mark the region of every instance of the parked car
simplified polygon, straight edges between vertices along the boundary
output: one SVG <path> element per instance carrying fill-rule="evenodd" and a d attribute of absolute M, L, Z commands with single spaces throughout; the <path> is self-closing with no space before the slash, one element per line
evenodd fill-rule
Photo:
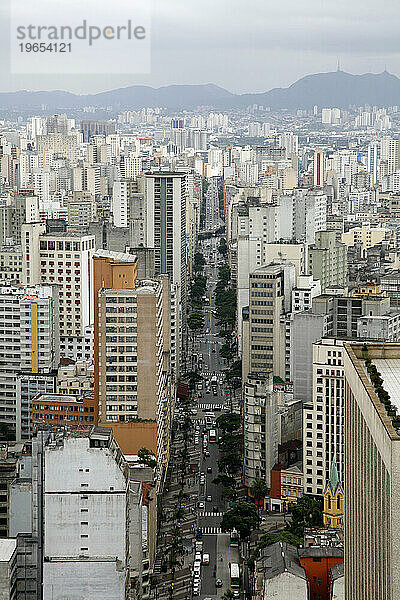
<path fill-rule="evenodd" d="M 212 496 L 210 495 L 209 494 L 206 498 L 207 503 L 208 502 L 211 502 L 212 500 Z"/>
<path fill-rule="evenodd" d="M 221 579 L 216 579 L 216 586 L 217 588 L 221 588 L 223 584 Z"/>
<path fill-rule="evenodd" d="M 210 561 L 210 557 L 208 553 L 204 553 L 203 555 L 202 562 L 203 565 L 209 565 Z"/>

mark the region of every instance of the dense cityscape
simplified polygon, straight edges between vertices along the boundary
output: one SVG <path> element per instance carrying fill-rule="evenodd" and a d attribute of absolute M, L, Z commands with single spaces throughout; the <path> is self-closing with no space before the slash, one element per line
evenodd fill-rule
<path fill-rule="evenodd" d="M 93 106 L 48 108 L 0 107 L 0 598 L 12 600 L 233 600 L 340 600 L 395 600 L 400 598 L 399 555 L 400 387 L 400 113 L 397 105 L 318 106 L 292 110 L 260 105 L 221 109 L 200 104 L 197 108 Z"/>

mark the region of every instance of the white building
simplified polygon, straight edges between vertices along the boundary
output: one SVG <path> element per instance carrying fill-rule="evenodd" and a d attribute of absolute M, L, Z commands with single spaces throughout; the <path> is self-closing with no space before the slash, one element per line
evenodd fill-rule
<path fill-rule="evenodd" d="M 44 286 L 28 287 L 17 286 L 13 287 L 0 287 L 0 421 L 14 430 L 18 440 L 29 438 L 31 433 L 30 408 L 30 401 L 37 391 L 49 387 L 45 377 L 58 368 L 59 355 L 58 290 L 55 286 Z M 37 384 L 30 386 L 28 381 L 31 375 L 33 379 L 37 378 Z"/>
<path fill-rule="evenodd" d="M 127 498 L 129 481 L 128 468 L 120 449 L 113 438 L 111 429 L 94 427 L 91 431 L 83 430 L 50 437 L 44 447 L 43 532 L 43 597 L 55 600 L 64 600 L 66 592 L 69 598 L 101 598 L 105 600 L 126 600 L 129 580 L 129 562 L 128 525 L 129 519 Z"/>
<path fill-rule="evenodd" d="M 314 280 L 313 275 L 301 275 L 297 277 L 297 284 L 292 293 L 292 308 L 293 312 L 300 312 L 312 308 L 312 299 L 321 294 L 321 285 L 319 280 Z"/>
<path fill-rule="evenodd" d="M 60 289 L 59 315 L 60 319 L 60 334 L 62 338 L 69 338 L 84 337 L 86 327 L 93 323 L 93 310 L 91 261 L 95 248 L 95 236 L 71 232 L 46 232 L 44 224 L 28 224 L 22 226 L 22 238 L 23 268 L 22 279 L 24 284 L 41 284 L 58 285 Z"/>
<path fill-rule="evenodd" d="M 313 345 L 313 394 L 312 403 L 304 403 L 303 428 L 303 444 L 304 486 L 305 493 L 322 496 L 329 478 L 330 466 L 335 458 L 340 481 L 344 483 L 344 378 L 343 355 L 343 341 L 336 339 L 325 339 Z"/>

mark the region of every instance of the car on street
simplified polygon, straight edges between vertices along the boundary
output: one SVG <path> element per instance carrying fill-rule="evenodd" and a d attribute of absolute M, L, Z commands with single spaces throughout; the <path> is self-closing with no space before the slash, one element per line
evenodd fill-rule
<path fill-rule="evenodd" d="M 212 500 L 212 496 L 210 495 L 209 494 L 206 498 L 207 503 L 208 502 L 211 502 Z"/>
<path fill-rule="evenodd" d="M 203 565 L 209 565 L 210 561 L 210 557 L 208 553 L 204 553 L 203 555 L 202 562 Z"/>
<path fill-rule="evenodd" d="M 210 466 L 208 467 L 207 468 L 207 473 L 212 473 L 212 467 Z"/>
<path fill-rule="evenodd" d="M 195 561 L 200 561 L 202 560 L 202 556 L 201 552 L 196 552 L 195 557 Z"/>
<path fill-rule="evenodd" d="M 215 583 L 217 588 L 221 588 L 223 584 L 222 585 L 222 580 L 220 579 L 216 579 L 216 582 Z"/>
<path fill-rule="evenodd" d="M 204 502 L 200 501 L 197 503 L 197 507 L 200 509 L 204 509 L 205 507 L 205 506 Z"/>
<path fill-rule="evenodd" d="M 215 513 L 219 512 L 219 510 L 217 506 L 214 506 L 213 509 L 214 514 Z"/>
<path fill-rule="evenodd" d="M 234 598 L 238 598 L 240 597 L 240 593 L 239 590 L 234 590 L 233 592 L 233 596 Z"/>
<path fill-rule="evenodd" d="M 204 457 L 206 458 L 210 457 L 210 452 L 207 450 L 205 450 L 204 453 Z"/>

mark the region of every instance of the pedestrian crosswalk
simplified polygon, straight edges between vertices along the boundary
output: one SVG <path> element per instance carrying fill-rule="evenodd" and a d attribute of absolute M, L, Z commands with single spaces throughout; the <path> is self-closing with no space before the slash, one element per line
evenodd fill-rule
<path fill-rule="evenodd" d="M 223 516 L 223 513 L 219 512 L 200 512 L 199 515 L 201 517 L 219 517 Z"/>
<path fill-rule="evenodd" d="M 222 410 L 225 410 L 227 407 L 223 405 L 217 403 L 213 404 L 198 404 L 198 408 L 199 410 L 208 411 L 214 411 L 215 407 L 215 404 L 216 404 L 222 408 Z"/>
<path fill-rule="evenodd" d="M 221 534 L 222 532 L 222 531 L 221 527 L 203 527 L 202 530 L 202 534 L 205 535 L 212 535 Z"/>

